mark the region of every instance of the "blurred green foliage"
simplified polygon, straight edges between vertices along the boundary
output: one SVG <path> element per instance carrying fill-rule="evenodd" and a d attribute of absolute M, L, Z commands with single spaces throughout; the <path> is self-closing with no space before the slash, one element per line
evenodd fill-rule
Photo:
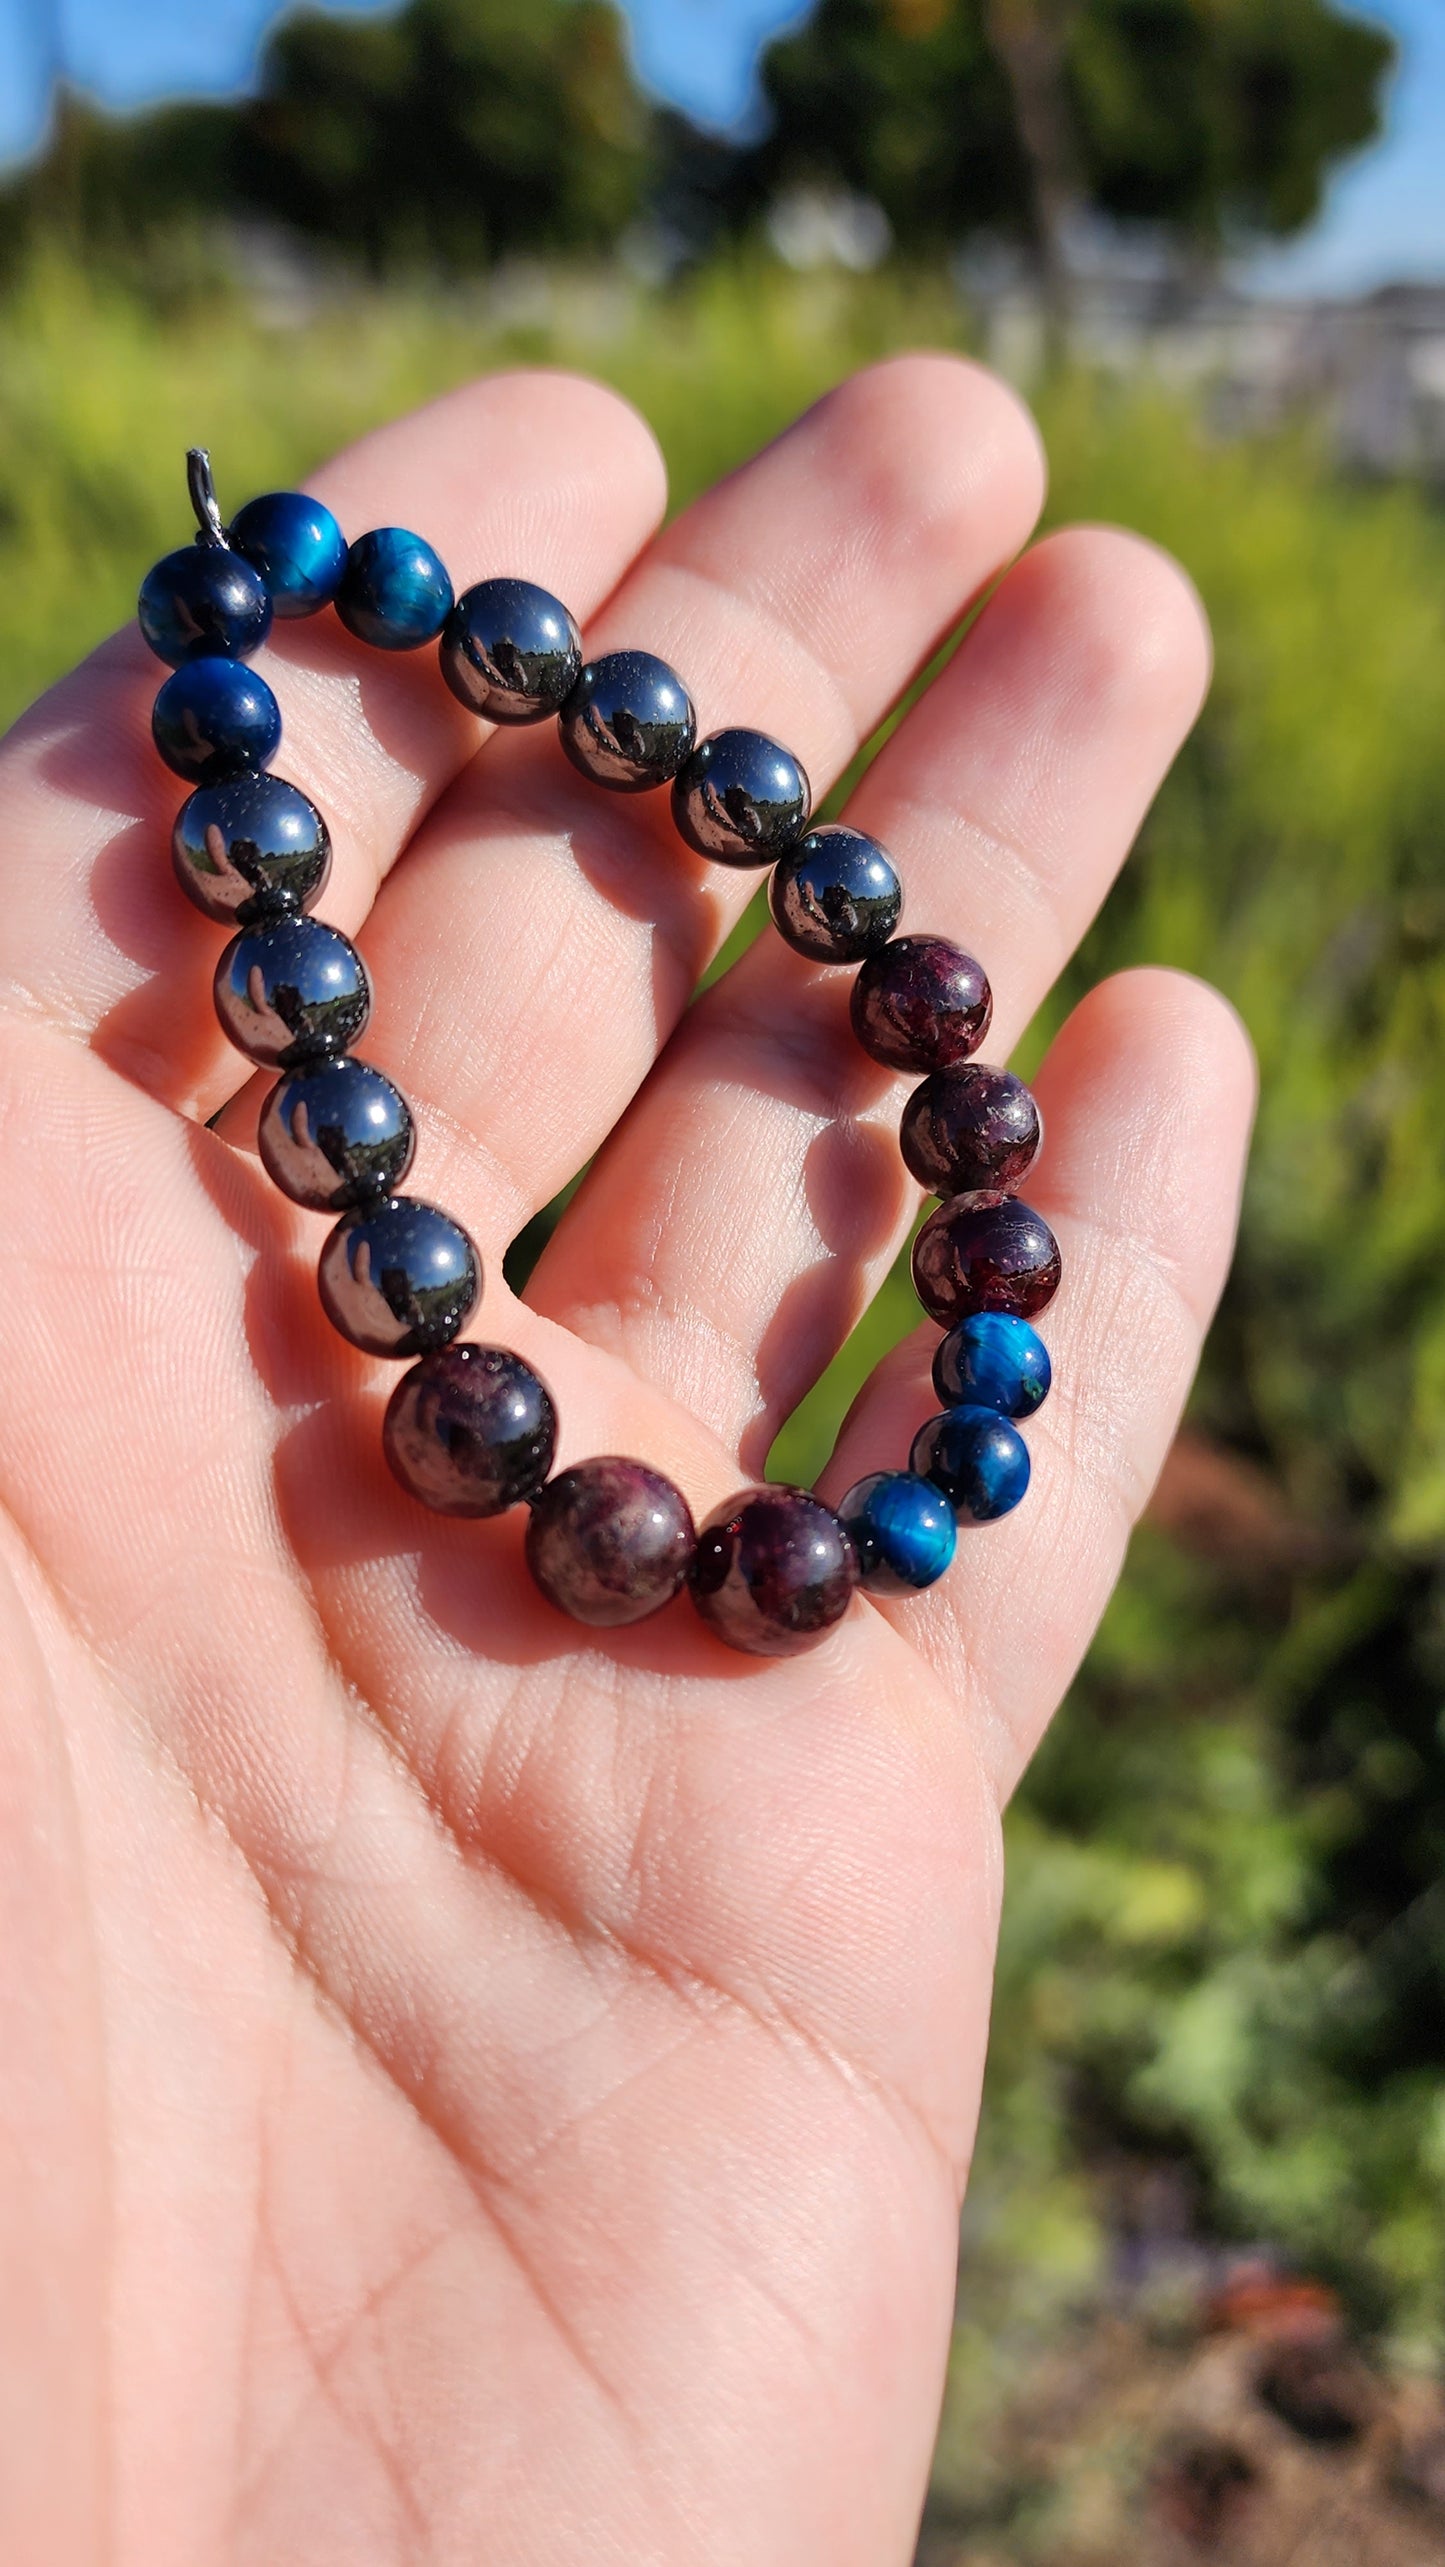
<path fill-rule="evenodd" d="M 1265 2237 L 1340 2283 L 1362 2320 L 1419 2349 L 1438 2347 L 1445 2262 L 1445 1580 L 1445 866 L 1445 524 L 1415 489 L 1344 487 L 1302 436 L 1230 445 L 1162 391 L 1066 374 L 1040 392 L 1054 479 L 1050 515 L 1125 519 L 1178 552 L 1202 587 L 1218 636 L 1218 679 L 1208 712 L 1146 826 L 1137 858 L 1026 1048 L 1030 1056 L 1089 978 L 1138 958 L 1208 973 L 1242 1009 L 1260 1051 L 1264 1092 L 1239 1261 L 1196 1397 L 1198 1425 L 1265 1490 L 1268 1536 L 1211 1562 L 1145 1531 L 1074 1696 L 1012 1817 L 1000 2003 L 977 2177 L 966 2227 L 960 2354 L 941 2468 L 967 2482 L 981 2378 L 1105 2274 L 1118 2167 L 1174 2167 L 1211 2237 Z M 855 363 L 904 342 L 964 343 L 965 323 L 936 281 L 791 279 L 757 267 L 719 268 L 659 300 L 600 276 L 553 279 L 546 308 L 508 329 L 486 302 L 353 291 L 283 332 L 232 299 L 159 317 L 52 258 L 0 310 L 0 704 L 10 713 L 130 607 L 138 573 L 181 529 L 180 448 L 209 437 L 226 495 L 294 480 L 334 443 L 487 365 L 517 358 L 580 363 L 618 383 L 656 424 L 682 501 Z M 789 1473 L 813 1469 L 861 1372 L 912 1317 L 899 1277 L 779 1443 Z"/>

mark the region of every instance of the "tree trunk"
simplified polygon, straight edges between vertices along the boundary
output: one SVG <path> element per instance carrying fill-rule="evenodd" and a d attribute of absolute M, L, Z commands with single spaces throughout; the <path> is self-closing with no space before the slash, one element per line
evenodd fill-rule
<path fill-rule="evenodd" d="M 1078 12 L 1079 0 L 985 0 L 988 36 L 1007 74 L 1013 94 L 1019 131 L 1030 169 L 1034 234 L 1046 319 L 1057 343 L 1067 328 L 1072 303 L 1067 231 L 1079 202 L 1073 135 L 1064 77 L 1065 48 L 1069 29 Z"/>

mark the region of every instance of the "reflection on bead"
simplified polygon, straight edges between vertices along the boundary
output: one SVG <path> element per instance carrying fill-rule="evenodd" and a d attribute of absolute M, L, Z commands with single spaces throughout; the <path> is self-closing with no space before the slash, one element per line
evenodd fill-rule
<path fill-rule="evenodd" d="M 321 1254 L 317 1278 L 323 1307 L 338 1331 L 364 1352 L 381 1357 L 408 1358 L 448 1344 L 469 1318 L 481 1290 L 480 1264 L 473 1243 L 459 1224 L 441 1210 L 412 1198 L 392 1196 L 375 1206 L 348 1214 L 329 1235 Z"/>
<path fill-rule="evenodd" d="M 770 886 L 770 907 L 774 922 L 787 944 L 810 959 L 837 964 L 860 961 L 888 942 L 901 914 L 902 892 L 896 871 L 884 850 L 864 834 L 840 824 L 827 824 L 809 832 L 777 863 Z"/>
<path fill-rule="evenodd" d="M 1031 1318 L 1048 1304 L 1058 1287 L 1061 1269 L 1058 1246 L 1045 1220 L 1019 1198 L 988 1190 L 953 1197 L 943 1202 L 918 1234 L 913 1251 L 913 1278 L 924 1309 L 939 1324 L 948 1328 L 972 1311 L 1001 1310 Z"/>
<path fill-rule="evenodd" d="M 182 807 L 173 828 L 172 857 L 178 881 L 192 902 L 206 915 L 219 923 L 248 924 L 273 910 L 310 908 L 324 887 L 331 865 L 329 834 L 319 812 L 295 786 L 274 775 L 257 773 L 195 791 Z"/>
<path fill-rule="evenodd" d="M 929 1421 L 919 1432 L 912 1447 L 911 1462 L 914 1472 L 933 1481 L 950 1503 L 960 1524 L 973 1525 L 995 1521 L 1017 1506 L 1030 1484 L 1029 1450 L 1015 1426 L 993 1409 L 959 1406 Z"/>
<path fill-rule="evenodd" d="M 851 1019 L 857 1039 L 870 1056 L 887 1067 L 916 1073 L 943 1068 L 968 1059 L 985 1037 L 992 1016 L 992 993 L 982 967 L 961 949 L 941 937 L 920 935 L 895 939 L 862 965 L 851 995 Z"/>
<path fill-rule="evenodd" d="M 422 538 L 402 528 L 389 527 L 368 532 L 350 546 L 335 600 L 337 613 L 350 631 L 374 647 L 391 651 L 411 650 L 437 638 L 454 601 L 450 578 L 435 551 Z"/>
<path fill-rule="evenodd" d="M 530 1497 L 545 1481 L 555 1449 L 556 1421 L 552 1399 L 538 1376 L 516 1354 L 503 1349 L 467 1343 L 447 1346 L 422 1358 L 400 1381 L 387 1406 L 382 1441 L 388 1465 L 402 1486 L 433 1511 L 454 1516 L 489 1518 Z"/>
<path fill-rule="evenodd" d="M 527 1566 L 544 1597 L 572 1619 L 596 1627 L 619 1627 L 640 1621 L 668 1604 L 684 1584 L 696 1537 L 692 1516 L 683 1495 L 665 1476 L 632 1459 L 610 1456 L 587 1460 L 558 1474 L 534 1497 L 526 1539 Z"/>
<path fill-rule="evenodd" d="M 561 714 L 559 728 L 562 745 L 573 764 L 590 779 L 613 790 L 633 792 L 657 787 L 675 777 L 692 749 L 695 733 L 695 711 L 682 681 L 665 662 L 643 651 L 618 651 L 583 666 Z"/>
<path fill-rule="evenodd" d="M 859 1563 L 852 1541 L 834 1513 L 808 1492 L 779 1485 L 745 1490 L 714 1512 L 701 1529 L 688 1584 L 695 1607 L 719 1638 L 738 1651 L 767 1656 L 791 1656 L 812 1647 L 844 1615 L 859 1579 Z"/>
<path fill-rule="evenodd" d="M 582 668 L 582 646 L 577 626 L 564 604 L 542 588 L 518 578 L 493 578 L 471 587 L 457 600 L 447 618 L 439 646 L 440 669 L 451 692 L 471 711 L 498 724 L 528 724 L 559 712 Z"/>
<path fill-rule="evenodd" d="M 1023 1180 L 1038 1155 L 1043 1133 L 1038 1108 L 1029 1088 L 1010 1073 L 975 1064 L 963 1064 L 933 1073 L 908 1099 L 900 1126 L 900 1150 L 910 1172 L 928 1192 L 947 1195 L 991 1189 L 1009 1191 Z"/>
<path fill-rule="evenodd" d="M 402 1181 L 414 1153 L 414 1128 L 406 1101 L 391 1081 L 371 1065 L 346 1054 L 291 1071 L 273 1088 L 262 1110 L 258 1132 L 259 1154 L 275 1185 L 292 1200 L 308 1209 L 337 1212 L 373 1200 Z"/>
<path fill-rule="evenodd" d="M 348 545 L 334 514 L 316 499 L 297 492 L 274 492 L 254 498 L 241 509 L 229 530 L 231 543 L 252 563 L 263 579 L 278 618 L 300 618 L 317 612 L 334 598 L 345 568 Z"/>
<path fill-rule="evenodd" d="M 200 657 L 221 656 L 239 660 L 254 653 L 265 640 L 272 621 L 272 607 L 264 584 L 248 560 L 226 546 L 192 544 L 162 558 L 148 573 L 138 596 L 138 618 L 143 636 L 154 654 L 173 668 Z"/>
<path fill-rule="evenodd" d="M 358 1036 L 369 1015 L 372 994 L 358 951 L 340 931 L 309 917 L 297 916 L 242 930 L 225 949 L 217 967 L 213 993 L 223 1031 L 251 1060 L 283 1069 L 313 1057 L 343 1050 Z"/>
<path fill-rule="evenodd" d="M 152 735 L 159 754 L 171 770 L 193 785 L 218 783 L 268 765 L 281 741 L 281 720 L 276 698 L 263 678 L 236 660 L 207 656 L 183 663 L 161 687 L 152 712 Z"/>
<path fill-rule="evenodd" d="M 806 823 L 812 806 L 808 778 L 792 754 L 764 735 L 747 729 L 728 729 L 699 743 L 672 784 L 672 815 L 681 836 L 696 852 L 715 861 L 744 868 L 772 863 L 792 843 Z"/>
<path fill-rule="evenodd" d="M 941 1404 L 991 1409 L 1010 1418 L 1027 1418 L 1045 1401 L 1051 1385 L 1051 1361 L 1041 1338 L 1025 1319 L 999 1309 L 970 1313 L 941 1342 L 934 1357 L 932 1379 Z"/>
<path fill-rule="evenodd" d="M 910 1472 L 876 1472 L 856 1484 L 842 1500 L 837 1513 L 857 1552 L 863 1587 L 874 1593 L 898 1595 L 926 1589 L 946 1572 L 955 1554 L 957 1530 L 953 1511 L 936 1486 Z"/>

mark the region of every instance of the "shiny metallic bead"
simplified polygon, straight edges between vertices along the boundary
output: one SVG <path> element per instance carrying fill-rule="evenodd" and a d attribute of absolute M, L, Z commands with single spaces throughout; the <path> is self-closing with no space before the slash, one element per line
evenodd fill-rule
<path fill-rule="evenodd" d="M 809 1492 L 781 1485 L 745 1490 L 712 1513 L 701 1528 L 689 1577 L 689 1590 L 698 1613 L 721 1640 L 741 1652 L 769 1656 L 792 1656 L 813 1647 L 846 1612 L 861 1573 L 852 1540 L 833 1512 Z"/>
<path fill-rule="evenodd" d="M 412 650 L 438 637 L 454 602 L 450 577 L 431 545 L 406 529 L 391 527 L 370 531 L 351 545 L 335 599 L 336 611 L 348 630 L 372 646 L 390 651 Z"/>
<path fill-rule="evenodd" d="M 695 711 L 682 681 L 666 663 L 644 651 L 618 651 L 583 665 L 558 722 L 562 745 L 572 763 L 588 778 L 614 791 L 637 792 L 660 786 L 675 777 L 692 750 L 695 734 Z"/>
<path fill-rule="evenodd" d="M 299 492 L 274 492 L 254 498 L 241 509 L 228 531 L 232 545 L 252 563 L 264 582 L 277 617 L 298 618 L 316 613 L 334 598 L 347 562 L 347 543 L 335 515 L 318 500 Z"/>
<path fill-rule="evenodd" d="M 440 669 L 451 692 L 470 711 L 498 724 L 529 724 L 558 713 L 575 685 L 583 664 L 582 640 L 568 608 L 544 589 L 521 579 L 502 577 L 478 583 L 459 596 L 446 620 L 439 646 Z"/>
<path fill-rule="evenodd" d="M 373 1201 L 402 1182 L 416 1147 L 412 1117 L 402 1093 L 378 1069 L 345 1053 L 289 1071 L 273 1088 L 262 1109 L 258 1132 L 259 1155 L 273 1181 L 289 1198 L 307 1209 L 336 1212 Z"/>
<path fill-rule="evenodd" d="M 406 1491 L 437 1513 L 472 1518 L 491 1517 L 531 1497 L 546 1481 L 556 1443 L 556 1417 L 552 1398 L 538 1376 L 516 1354 L 503 1349 L 462 1342 L 426 1355 L 403 1378 L 390 1398 L 383 1427 L 383 1447 L 390 1469 Z"/>
<path fill-rule="evenodd" d="M 248 657 L 264 643 L 272 622 L 272 606 L 264 584 L 249 561 L 227 546 L 193 543 L 162 558 L 148 573 L 139 592 L 137 612 L 142 635 L 155 655 L 174 668 L 199 657 L 222 656 L 237 659 Z"/>
<path fill-rule="evenodd" d="M 681 1492 L 660 1473 L 635 1460 L 608 1455 L 585 1461 L 559 1473 L 533 1498 L 525 1548 L 528 1567 L 543 1596 L 572 1619 L 596 1628 L 616 1628 L 638 1622 L 667 1605 L 685 1582 L 695 1540 L 693 1517 Z"/>
<path fill-rule="evenodd" d="M 900 1596 L 926 1589 L 946 1572 L 955 1554 L 958 1527 L 951 1507 L 939 1488 L 911 1472 L 875 1472 L 856 1484 L 841 1501 L 837 1513 L 857 1552 L 863 1586 L 872 1593 Z"/>
<path fill-rule="evenodd" d="M 371 993 L 366 971 L 357 950 L 338 929 L 300 915 L 243 929 L 224 950 L 216 970 L 214 989 L 216 1008 L 223 1030 L 242 1052 L 261 1065 L 282 1068 L 346 1049 L 359 1035 L 370 1013 Z"/>
<path fill-rule="evenodd" d="M 960 948 L 942 937 L 920 935 L 895 938 L 864 963 L 854 984 L 850 1004 L 854 1033 L 865 1051 L 884 1066 L 919 1074 L 966 1061 L 984 1040 L 992 1017 L 992 993 L 982 967 Z"/>
<path fill-rule="evenodd" d="M 383 1358 L 410 1358 L 447 1344 L 468 1320 L 481 1290 L 481 1267 L 474 1245 L 462 1227 L 443 1211 L 411 1198 L 391 1195 L 378 1205 L 349 1213 L 330 1234 L 320 1256 L 318 1281 L 322 1306 L 338 1331 L 364 1352 Z"/>
<path fill-rule="evenodd" d="M 152 711 L 152 739 L 166 765 L 193 786 L 215 784 L 268 766 L 281 742 L 281 717 L 276 698 L 263 678 L 237 660 L 214 656 L 190 659 L 177 668 L 160 689 Z"/>
<path fill-rule="evenodd" d="M 908 1099 L 900 1124 L 900 1148 L 906 1166 L 924 1190 L 944 1196 L 990 1189 L 1010 1191 L 1023 1181 L 1037 1158 L 1042 1140 L 1042 1124 L 1036 1101 L 1026 1085 L 1010 1073 L 972 1062 L 934 1072 Z"/>
<path fill-rule="evenodd" d="M 675 779 L 672 790 L 672 811 L 679 833 L 696 852 L 715 861 L 739 867 L 760 867 L 775 861 L 806 826 L 812 803 L 807 775 L 791 753 L 766 736 L 748 729 L 727 729 L 699 743 Z"/>
<path fill-rule="evenodd" d="M 897 873 L 882 847 L 863 833 L 840 824 L 826 824 L 806 834 L 776 865 L 770 887 L 770 908 L 775 925 L 788 944 L 809 959 L 836 964 L 860 961 L 889 942 L 902 910 L 902 891 Z"/>
<path fill-rule="evenodd" d="M 948 1500 L 959 1523 L 969 1525 L 991 1523 L 1014 1509 L 1027 1491 L 1031 1469 L 1028 1447 L 1014 1425 L 994 1409 L 960 1406 L 928 1421 L 915 1438 L 910 1459 L 913 1472 L 934 1482 Z"/>
<path fill-rule="evenodd" d="M 989 1189 L 946 1199 L 922 1227 L 913 1246 L 912 1272 L 918 1295 L 929 1316 L 947 1329 L 974 1311 L 1001 1310 L 1029 1319 L 1045 1308 L 1058 1288 L 1062 1267 L 1057 1242 L 1044 1218 L 1017 1197 Z"/>
<path fill-rule="evenodd" d="M 295 786 L 272 774 L 256 773 L 195 791 L 180 809 L 172 834 L 172 858 L 179 885 L 199 910 L 218 923 L 247 925 L 281 909 L 309 909 L 322 892 L 331 868 L 331 845 L 325 823 L 313 804 Z"/>

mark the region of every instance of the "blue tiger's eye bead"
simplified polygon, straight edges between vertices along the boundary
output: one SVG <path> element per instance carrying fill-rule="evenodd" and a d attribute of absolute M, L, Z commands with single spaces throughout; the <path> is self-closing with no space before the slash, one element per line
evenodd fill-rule
<path fill-rule="evenodd" d="M 274 492 L 255 498 L 243 507 L 229 529 L 230 541 L 261 574 L 277 617 L 298 618 L 316 613 L 335 597 L 347 562 L 347 542 L 333 513 L 317 500 L 298 492 Z"/>
<path fill-rule="evenodd" d="M 962 1064 L 933 1073 L 908 1099 L 900 1125 L 900 1149 L 909 1171 L 926 1190 L 943 1196 L 993 1189 L 1008 1191 L 1023 1181 L 1037 1157 L 1042 1142 L 1042 1124 L 1036 1101 L 1026 1085 L 1010 1073 L 976 1064 Z"/>
<path fill-rule="evenodd" d="M 216 969 L 214 992 L 217 1013 L 226 1036 L 248 1057 L 261 1065 L 281 1068 L 344 1050 L 362 1030 L 370 1011 L 371 991 L 359 952 L 340 931 L 310 917 L 297 916 L 242 930 L 226 947 Z"/>
<path fill-rule="evenodd" d="M 876 1472 L 856 1484 L 839 1503 L 838 1515 L 857 1552 L 863 1587 L 876 1594 L 899 1595 L 926 1589 L 947 1571 L 955 1554 L 958 1527 L 950 1505 L 937 1486 L 911 1472 Z"/>
<path fill-rule="evenodd" d="M 952 1409 L 929 1421 L 916 1436 L 910 1457 L 913 1472 L 932 1481 L 948 1499 L 960 1524 L 977 1525 L 997 1520 L 1017 1506 L 1030 1484 L 1029 1449 L 1015 1426 L 995 1410 L 965 1406 Z"/>
<path fill-rule="evenodd" d="M 691 1597 L 701 1617 L 724 1643 L 747 1654 L 785 1657 L 813 1647 L 846 1612 L 859 1579 L 859 1561 L 850 1537 L 834 1513 L 809 1492 L 781 1485 L 746 1490 L 713 1512 L 700 1531 L 689 1578 Z"/>
<path fill-rule="evenodd" d="M 448 1344 L 470 1316 L 481 1290 L 480 1262 L 472 1241 L 458 1223 L 440 1209 L 411 1198 L 392 1195 L 376 1206 L 349 1213 L 334 1229 L 322 1250 L 317 1279 L 323 1307 L 336 1330 L 362 1351 L 383 1358 L 410 1358 Z"/>
<path fill-rule="evenodd" d="M 499 724 L 529 724 L 558 713 L 575 685 L 582 666 L 582 645 L 577 626 L 564 604 L 540 587 L 516 578 L 493 578 L 464 591 L 447 617 L 439 648 L 440 669 L 450 690 L 468 710 Z"/>
<path fill-rule="evenodd" d="M 138 596 L 138 620 L 147 645 L 172 668 L 201 657 L 246 658 L 262 645 L 272 624 L 272 606 L 264 584 L 248 560 L 227 546 L 194 543 L 164 557 L 148 572 Z"/>
<path fill-rule="evenodd" d="M 344 1054 L 296 1069 L 275 1085 L 262 1110 L 258 1132 L 259 1155 L 273 1181 L 290 1199 L 308 1209 L 336 1212 L 371 1201 L 398 1185 L 410 1164 L 416 1141 L 407 1102 L 391 1081 L 371 1065 Z"/>
<path fill-rule="evenodd" d="M 514 1352 L 465 1342 L 426 1355 L 402 1378 L 389 1402 L 383 1426 L 383 1449 L 393 1474 L 407 1491 L 438 1514 L 471 1518 L 491 1517 L 531 1497 L 546 1480 L 555 1448 L 557 1415 L 543 1381 Z"/>
<path fill-rule="evenodd" d="M 276 910 L 310 908 L 330 875 L 330 838 L 320 813 L 297 787 L 272 774 L 256 773 L 193 792 L 178 814 L 172 834 L 172 861 L 181 888 L 204 915 L 222 924 L 246 925 Z"/>
<path fill-rule="evenodd" d="M 335 602 L 338 615 L 351 632 L 374 647 L 390 651 L 412 650 L 438 637 L 454 602 L 450 577 L 432 547 L 415 534 L 401 528 L 382 528 L 365 534 L 350 546 Z"/>
<path fill-rule="evenodd" d="M 670 1602 L 685 1581 L 695 1542 L 693 1519 L 682 1493 L 662 1474 L 625 1457 L 606 1456 L 588 1460 L 559 1473 L 533 1498 L 525 1548 L 528 1567 L 541 1593 L 560 1611 L 589 1626 L 615 1629 L 644 1619 Z"/>
<path fill-rule="evenodd" d="M 674 778 L 692 750 L 695 734 L 695 711 L 680 677 L 661 659 L 642 651 L 618 651 L 584 665 L 563 708 L 558 726 L 562 745 L 571 762 L 589 779 L 615 791 L 636 792 L 658 787 Z"/>
<path fill-rule="evenodd" d="M 935 1390 L 944 1406 L 986 1408 L 1015 1419 L 1029 1416 L 1046 1400 L 1051 1384 L 1051 1361 L 1043 1341 L 1025 1319 L 1006 1311 L 990 1310 L 968 1314 L 939 1344 L 931 1371 Z"/>
<path fill-rule="evenodd" d="M 186 661 L 161 687 L 152 712 L 153 740 L 164 762 L 188 783 L 210 785 L 268 766 L 281 740 L 281 718 L 276 698 L 265 681 L 238 661 L 217 656 Z"/>
<path fill-rule="evenodd" d="M 897 938 L 862 966 L 850 997 L 853 1029 L 865 1052 L 886 1067 L 920 1073 L 940 1069 L 968 1059 L 985 1037 L 991 1019 L 993 1000 L 987 977 L 976 960 L 945 938 L 921 935 Z"/>
<path fill-rule="evenodd" d="M 888 943 L 902 909 L 902 890 L 896 871 L 883 849 L 865 834 L 840 824 L 827 824 L 809 832 L 776 865 L 770 887 L 770 908 L 775 925 L 790 947 L 812 960 L 837 964 L 861 961 Z"/>
<path fill-rule="evenodd" d="M 971 1312 L 1001 1309 L 1029 1319 L 1047 1306 L 1060 1284 L 1061 1260 L 1057 1242 L 1044 1218 L 1017 1197 L 985 1189 L 945 1199 L 921 1229 L 914 1244 L 912 1266 L 915 1288 L 929 1317 L 949 1329 Z"/>
<path fill-rule="evenodd" d="M 806 825 L 812 804 L 807 776 L 791 753 L 761 733 L 745 729 L 727 729 L 699 743 L 672 784 L 672 811 L 679 833 L 696 852 L 715 861 L 743 868 L 773 863 Z"/>

